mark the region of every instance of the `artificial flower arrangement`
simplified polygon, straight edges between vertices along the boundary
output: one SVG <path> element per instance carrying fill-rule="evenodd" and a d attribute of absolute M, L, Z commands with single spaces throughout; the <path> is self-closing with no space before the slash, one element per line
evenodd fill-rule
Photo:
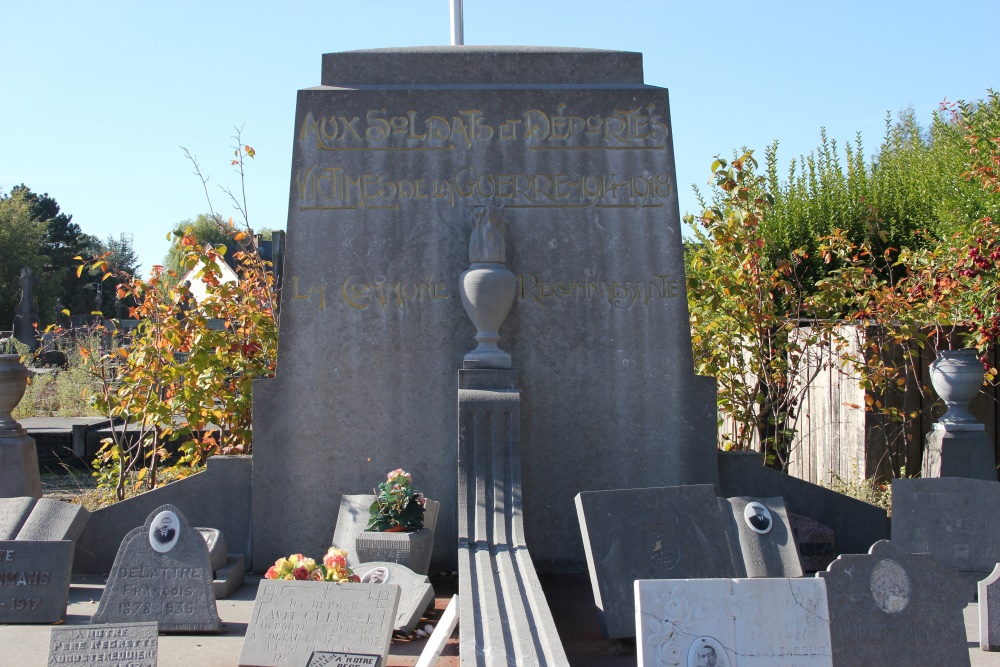
<path fill-rule="evenodd" d="M 370 507 L 370 519 L 366 531 L 389 532 L 414 531 L 423 529 L 426 499 L 423 494 L 412 489 L 412 475 L 399 468 L 388 473 L 387 480 L 379 485 L 375 492 L 376 498 Z"/>
<path fill-rule="evenodd" d="M 286 558 L 280 558 L 275 563 L 264 575 L 266 579 L 303 580 L 337 582 L 335 583 L 360 582 L 360 577 L 354 573 L 347 565 L 347 552 L 332 546 L 323 559 L 322 564 L 317 564 L 314 559 L 306 558 L 301 554 L 294 554 Z"/>

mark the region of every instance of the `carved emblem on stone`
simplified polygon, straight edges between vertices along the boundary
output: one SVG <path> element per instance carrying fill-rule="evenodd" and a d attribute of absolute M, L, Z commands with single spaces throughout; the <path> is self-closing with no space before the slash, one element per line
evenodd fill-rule
<path fill-rule="evenodd" d="M 911 582 L 903 567 L 891 559 L 884 559 L 875 565 L 870 576 L 870 587 L 872 596 L 878 608 L 888 614 L 897 615 L 903 612 L 908 607 L 911 596 Z"/>

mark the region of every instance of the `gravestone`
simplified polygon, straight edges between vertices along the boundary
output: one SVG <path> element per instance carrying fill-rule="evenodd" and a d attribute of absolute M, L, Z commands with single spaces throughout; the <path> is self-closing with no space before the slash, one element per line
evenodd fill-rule
<path fill-rule="evenodd" d="M 717 498 L 711 485 L 584 492 L 576 495 L 576 505 L 595 601 L 605 634 L 611 638 L 631 637 L 635 634 L 633 582 L 638 579 L 742 578 L 745 574 L 730 505 L 725 499 Z"/>
<path fill-rule="evenodd" d="M 802 577 L 803 572 L 796 545 L 782 498 L 763 498 L 735 497 L 729 499 L 736 525 L 740 549 L 747 577 Z"/>
<path fill-rule="evenodd" d="M 226 565 L 228 555 L 224 536 L 220 530 L 213 528 L 196 527 L 195 529 L 204 539 L 208 547 L 211 566 L 213 573 Z"/>
<path fill-rule="evenodd" d="M 335 515 L 342 494 L 366 493 L 385 471 L 402 466 L 420 480 L 420 489 L 442 503 L 432 570 L 456 569 L 456 370 L 474 343 L 475 329 L 461 308 L 457 277 L 468 268 L 468 206 L 502 204 L 506 223 L 506 264 L 518 280 L 515 302 L 500 331 L 501 345 L 522 369 L 527 400 L 521 412 L 525 534 L 534 559 L 548 567 L 577 567 L 583 564 L 579 532 L 566 508 L 580 490 L 717 482 L 714 382 L 694 376 L 667 90 L 644 85 L 640 53 L 558 48 L 462 46 L 362 51 L 324 55 L 321 86 L 298 92 L 290 187 L 287 249 L 276 377 L 254 383 L 253 569 L 261 571 L 287 552 L 320 553 L 326 548 L 313 517 Z M 299 488 L 312 499 L 310 517 L 289 517 L 283 501 L 289 488 Z"/>
<path fill-rule="evenodd" d="M 434 591 L 427 576 L 418 574 L 406 566 L 391 562 L 367 562 L 352 569 L 361 579 L 362 584 L 379 584 L 388 583 L 397 584 L 400 588 L 400 596 L 395 621 L 394 629 L 407 634 L 411 634 L 425 611 L 434 602 Z"/>
<path fill-rule="evenodd" d="M 943 564 L 961 572 L 974 587 L 975 583 L 987 577 L 1000 559 L 1000 482 L 953 477 L 924 479 L 893 479 L 892 543 L 902 551 L 910 553 L 930 553 Z"/>
<path fill-rule="evenodd" d="M 37 499 L 32 497 L 16 497 L 14 498 L 0 498 L 0 540 L 13 540 L 28 517 Z"/>
<path fill-rule="evenodd" d="M 384 667 L 395 619 L 400 587 L 392 583 L 380 585 L 279 580 L 262 580 L 259 586 L 239 660 L 240 667 L 275 667 L 287 665 L 306 665 L 314 651 L 370 655 L 380 656 L 379 667 Z"/>
<path fill-rule="evenodd" d="M 762 579 L 638 580 L 634 582 L 638 667 L 659 667 L 663 665 L 682 665 L 696 667 L 831 667 L 831 641 L 825 582 L 819 579 Z"/>
<path fill-rule="evenodd" d="M 980 648 L 985 651 L 1000 651 L 1000 583 L 1000 564 L 998 564 L 993 571 L 990 576 L 978 583 L 978 598 L 980 641 Z"/>
<path fill-rule="evenodd" d="M 74 542 L 83 530 L 90 515 L 89 511 L 78 504 L 47 498 L 41 498 L 35 504 L 29 515 L 20 529 L 15 539 L 19 541 L 40 541 L 63 540 Z"/>
<path fill-rule="evenodd" d="M 32 295 L 32 291 L 35 281 L 31 268 L 25 267 L 21 269 L 19 282 L 22 292 L 21 299 L 15 309 L 15 314 L 13 322 L 13 337 L 23 344 L 28 346 L 31 352 L 37 351 L 39 345 L 37 328 L 38 318 L 38 310 Z"/>
<path fill-rule="evenodd" d="M 834 664 L 838 667 L 870 667 L 874 665 L 905 665 L 909 667 L 933 667 L 970 665 L 963 611 L 971 596 L 971 586 L 952 570 L 944 566 L 927 554 L 908 554 L 889 541 L 883 540 L 874 544 L 867 555 L 841 555 L 824 571 L 816 575 L 826 581 Z"/>
<path fill-rule="evenodd" d="M 825 570 L 836 557 L 835 533 L 832 528 L 809 517 L 789 512 L 788 517 L 796 545 L 798 549 L 803 570 L 810 573 Z"/>
<path fill-rule="evenodd" d="M 354 567 L 368 560 L 383 560 L 392 553 L 379 549 L 379 541 L 383 534 L 365 530 L 370 518 L 370 506 L 376 500 L 373 494 L 350 494 L 342 496 L 332 541 L 332 545 L 347 551 L 347 566 Z M 424 527 L 432 533 L 423 539 L 433 539 L 440 510 L 440 502 L 428 499 L 425 506 L 424 519 Z M 426 575 L 430 564 L 427 556 L 409 563 L 409 551 L 400 562 L 416 571 Z M 358 538 L 366 542 L 367 552 L 377 554 L 377 558 L 363 559 L 357 545 Z"/>
<path fill-rule="evenodd" d="M 0 624 L 55 623 L 64 619 L 70 583 L 73 548 L 72 542 L 66 541 L 36 542 L 22 542 L 7 540 L 0 542 Z"/>
<path fill-rule="evenodd" d="M 48 667 L 59 667 L 63 665 L 113 667 L 157 667 L 158 631 L 156 623 L 136 623 L 81 626 L 64 626 L 52 628 L 48 661 Z"/>
<path fill-rule="evenodd" d="M 212 585 L 213 579 L 207 544 L 199 532 L 190 526 L 178 508 L 168 504 L 160 507 L 149 515 L 144 525 L 130 531 L 122 541 L 92 623 L 114 623 L 157 622 L 160 632 L 195 632 L 216 633 L 222 631 Z"/>

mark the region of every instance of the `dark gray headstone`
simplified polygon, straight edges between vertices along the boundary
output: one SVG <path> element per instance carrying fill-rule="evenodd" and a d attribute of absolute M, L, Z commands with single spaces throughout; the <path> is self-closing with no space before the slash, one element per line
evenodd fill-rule
<path fill-rule="evenodd" d="M 111 667 L 156 667 L 158 652 L 158 629 L 156 623 L 135 623 L 80 626 L 62 626 L 53 628 L 50 641 L 48 667 L 60 667 L 64 665 Z"/>
<path fill-rule="evenodd" d="M 801 577 L 803 572 L 795 542 L 782 498 L 765 498 L 735 497 L 728 499 L 738 531 L 739 542 L 747 577 Z"/>
<path fill-rule="evenodd" d="M 276 667 L 288 665 L 306 665 L 314 651 L 381 656 L 380 667 L 384 667 L 393 628 L 400 590 L 396 584 L 378 585 L 278 580 L 262 580 L 259 586 L 251 619 L 248 626 L 239 660 L 240 667 Z"/>
<path fill-rule="evenodd" d="M 213 577 L 206 542 L 198 531 L 191 527 L 180 510 L 172 505 L 163 505 L 149 515 L 144 525 L 129 532 L 120 547 L 92 623 L 158 622 L 160 632 L 221 632 L 221 627 L 212 585 Z"/>
<path fill-rule="evenodd" d="M 1000 564 L 997 565 L 990 576 L 978 583 L 978 600 L 980 639 L 980 648 L 985 651 L 1000 651 L 1000 582 Z"/>
<path fill-rule="evenodd" d="M 638 666 L 645 667 L 687 666 L 701 667 L 831 667 L 831 645 L 826 588 L 822 579 L 761 578 L 754 579 L 637 580 L 635 584 Z"/>
<path fill-rule="evenodd" d="M 810 573 L 825 570 L 836 557 L 835 533 L 832 528 L 809 517 L 789 512 L 788 518 L 799 553 L 803 570 Z"/>
<path fill-rule="evenodd" d="M 21 298 L 15 309 L 15 314 L 13 322 L 13 337 L 30 348 L 33 353 L 39 346 L 37 327 L 38 319 L 38 308 L 34 301 L 32 292 L 35 281 L 33 273 L 28 266 L 21 269 L 19 282 L 22 292 Z"/>
<path fill-rule="evenodd" d="M 390 583 L 399 585 L 401 590 L 394 629 L 407 634 L 412 633 L 423 614 L 434 600 L 434 592 L 427 576 L 418 574 L 406 566 L 397 563 L 384 561 L 380 562 L 367 562 L 352 568 L 365 584 Z"/>
<path fill-rule="evenodd" d="M 1000 523 L 996 518 L 1000 513 L 1000 482 L 951 477 L 923 479 L 893 479 L 892 543 L 902 551 L 910 553 L 930 553 L 943 564 L 966 574 L 969 581 L 976 582 L 986 577 L 1000 560 Z"/>
<path fill-rule="evenodd" d="M 0 498 L 0 540 L 13 540 L 29 515 L 36 501 L 34 497 L 17 497 L 13 498 Z"/>
<path fill-rule="evenodd" d="M 904 665 L 914 667 L 966 666 L 970 664 L 963 611 L 971 596 L 970 585 L 953 571 L 926 554 L 906 554 L 889 541 L 883 540 L 874 544 L 867 555 L 840 555 L 827 570 L 816 574 L 826 581 L 834 664 L 838 667 L 870 667 L 874 665 Z"/>
<path fill-rule="evenodd" d="M 64 618 L 69 589 L 73 547 L 72 541 L 34 542 L 0 541 L 0 624 L 43 623 L 56 623 Z"/>
<path fill-rule="evenodd" d="M 745 576 L 730 504 L 724 499 L 717 498 L 711 485 L 686 486 L 585 492 L 576 495 L 576 507 L 595 599 L 603 629 L 609 638 L 635 637 L 633 582 L 638 579 L 732 578 Z"/>
<path fill-rule="evenodd" d="M 47 498 L 41 498 L 36 503 L 27 519 L 22 526 L 15 539 L 19 541 L 25 540 L 38 541 L 61 540 L 75 541 L 82 531 L 91 513 L 79 504 Z"/>
<path fill-rule="evenodd" d="M 213 573 L 226 565 L 228 554 L 227 548 L 224 536 L 220 530 L 213 528 L 196 527 L 195 530 L 199 532 L 205 540 L 208 547 L 211 565 Z"/>
<path fill-rule="evenodd" d="M 525 534 L 536 561 L 582 566 L 579 532 L 567 508 L 575 494 L 586 489 L 716 482 L 714 383 L 694 376 L 667 90 L 642 84 L 641 55 L 607 51 L 510 47 L 443 47 L 324 55 L 324 81 L 365 82 L 344 87 L 322 86 L 299 91 L 295 122 L 278 373 L 254 384 L 254 568 L 261 571 L 290 550 L 321 554 L 326 546 L 311 517 L 289 517 L 281 500 L 292 487 L 309 494 L 313 516 L 335 516 L 342 494 L 366 493 L 386 472 L 399 466 L 412 473 L 420 489 L 442 503 L 432 570 L 453 569 L 457 561 L 455 412 L 456 370 L 476 342 L 458 292 L 458 277 L 469 268 L 469 210 L 472 205 L 504 205 L 507 267 L 518 281 L 514 305 L 500 329 L 500 346 L 522 370 L 531 398 L 521 411 Z"/>

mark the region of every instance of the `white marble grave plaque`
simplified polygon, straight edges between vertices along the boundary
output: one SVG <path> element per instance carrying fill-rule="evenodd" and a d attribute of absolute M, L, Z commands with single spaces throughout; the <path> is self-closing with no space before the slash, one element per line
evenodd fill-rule
<path fill-rule="evenodd" d="M 677 665 L 683 667 L 832 667 L 831 645 L 825 581 L 818 579 L 777 579 L 724 579 L 636 580 L 635 586 L 638 663 L 640 667 L 659 667 L 663 665 Z"/>
<path fill-rule="evenodd" d="M 279 667 L 309 664 L 314 652 L 325 652 L 381 656 L 378 667 L 384 667 L 400 595 L 400 587 L 395 584 L 364 584 L 277 580 L 264 580 L 260 584 L 239 661 L 240 667 Z"/>

